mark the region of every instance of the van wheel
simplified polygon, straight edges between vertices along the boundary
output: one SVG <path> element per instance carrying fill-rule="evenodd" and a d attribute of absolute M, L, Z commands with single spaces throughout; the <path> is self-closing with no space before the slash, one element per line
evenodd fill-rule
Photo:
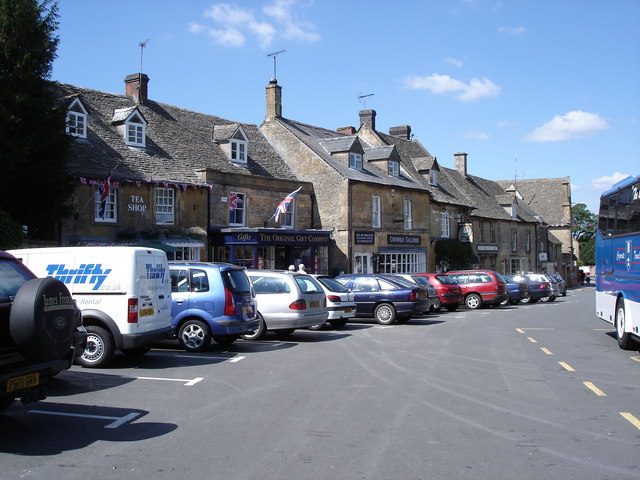
<path fill-rule="evenodd" d="M 396 312 L 393 305 L 386 303 L 382 303 L 376 307 L 374 312 L 374 316 L 377 322 L 382 325 L 389 325 L 394 323 L 396 319 Z"/>
<path fill-rule="evenodd" d="M 195 352 L 199 352 L 209 347 L 212 338 L 207 325 L 203 322 L 199 320 L 188 320 L 180 327 L 178 338 L 180 343 L 186 351 Z"/>
<path fill-rule="evenodd" d="M 77 362 L 84 367 L 93 368 L 104 366 L 112 360 L 115 350 L 114 343 L 110 333 L 105 328 L 90 325 L 86 327 L 87 333 L 87 345 L 82 355 L 78 357 Z"/>
<path fill-rule="evenodd" d="M 230 345 L 234 343 L 238 338 L 238 336 L 236 335 L 213 335 L 212 337 L 215 342 L 220 345 Z"/>
<path fill-rule="evenodd" d="M 629 332 L 625 332 L 625 326 L 626 318 L 624 304 L 624 299 L 618 299 L 616 306 L 615 321 L 616 337 L 620 348 L 626 350 L 634 350 L 638 348 L 638 343 L 634 340 Z"/>
<path fill-rule="evenodd" d="M 477 294 L 473 293 L 469 294 L 465 297 L 465 304 L 468 308 L 473 309 L 477 309 L 481 307 L 482 305 L 482 301 L 481 297 Z"/>
<path fill-rule="evenodd" d="M 266 325 L 264 319 L 260 313 L 258 313 L 259 325 L 257 329 L 254 332 L 246 334 L 241 334 L 240 337 L 246 340 L 257 340 L 264 336 L 266 332 Z"/>

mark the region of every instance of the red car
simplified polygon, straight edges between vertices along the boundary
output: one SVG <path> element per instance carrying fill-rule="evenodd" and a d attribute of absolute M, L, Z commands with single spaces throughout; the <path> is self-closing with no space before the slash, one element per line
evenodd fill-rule
<path fill-rule="evenodd" d="M 464 270 L 447 272 L 447 274 L 461 286 L 465 305 L 471 309 L 476 309 L 486 305 L 500 306 L 501 302 L 509 299 L 506 283 L 503 277 L 497 272 L 490 270 Z"/>
<path fill-rule="evenodd" d="M 447 274 L 427 273 L 413 273 L 405 275 L 410 277 L 415 282 L 419 284 L 431 284 L 436 290 L 440 304 L 437 309 L 444 307 L 449 311 L 456 311 L 460 304 L 464 303 L 464 296 L 461 287 L 451 278 Z"/>

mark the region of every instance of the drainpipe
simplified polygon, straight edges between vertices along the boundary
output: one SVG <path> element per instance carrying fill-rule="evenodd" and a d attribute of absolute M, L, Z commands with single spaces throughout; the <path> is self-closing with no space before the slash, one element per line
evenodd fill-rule
<path fill-rule="evenodd" d="M 348 235 L 348 263 L 349 261 L 347 272 L 353 273 L 353 255 L 352 238 L 353 234 L 352 227 L 352 206 L 353 208 L 352 199 L 352 183 L 349 179 L 348 182 L 348 223 L 347 227 Z"/>

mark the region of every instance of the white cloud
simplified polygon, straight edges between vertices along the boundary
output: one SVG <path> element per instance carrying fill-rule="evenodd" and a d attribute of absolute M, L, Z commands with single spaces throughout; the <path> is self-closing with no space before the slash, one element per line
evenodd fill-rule
<path fill-rule="evenodd" d="M 502 88 L 496 85 L 486 78 L 479 79 L 474 77 L 467 84 L 461 81 L 445 75 L 433 74 L 427 77 L 412 75 L 405 76 L 404 83 L 408 88 L 429 91 L 434 94 L 456 94 L 456 98 L 463 101 L 474 101 L 484 97 L 497 96 Z"/>
<path fill-rule="evenodd" d="M 532 131 L 523 138 L 533 142 L 549 142 L 569 140 L 593 135 L 601 131 L 607 130 L 609 126 L 605 119 L 596 114 L 582 111 L 571 111 L 564 115 L 557 115 L 553 119 Z"/>
<path fill-rule="evenodd" d="M 498 121 L 496 125 L 501 128 L 506 127 L 514 126 L 518 125 L 518 123 L 513 121 Z"/>
<path fill-rule="evenodd" d="M 258 18 L 252 10 L 239 7 L 233 4 L 221 3 L 214 4 L 205 11 L 204 17 L 213 21 L 214 26 L 207 26 L 197 23 L 190 23 L 189 31 L 196 34 L 204 33 L 213 38 L 216 43 L 227 46 L 240 46 L 244 44 L 248 36 L 254 37 L 262 49 L 266 49 L 279 37 L 310 42 L 317 41 L 320 37 L 315 31 L 315 26 L 308 22 L 297 20 L 292 12 L 297 0 L 274 0 L 262 8 L 262 12 L 267 18 Z"/>
<path fill-rule="evenodd" d="M 504 33 L 510 35 L 519 35 L 525 33 L 527 31 L 525 27 L 521 26 L 515 27 L 506 26 L 502 26 L 498 28 L 498 32 Z"/>
<path fill-rule="evenodd" d="M 455 66 L 459 68 L 463 67 L 463 62 L 452 57 L 447 57 L 444 61 L 444 62 Z"/>
<path fill-rule="evenodd" d="M 464 138 L 468 139 L 481 140 L 486 140 L 490 138 L 489 134 L 485 132 L 469 131 L 464 134 Z"/>
<path fill-rule="evenodd" d="M 616 183 L 628 177 L 630 175 L 617 172 L 610 176 L 604 176 L 597 178 L 591 180 L 591 184 L 594 189 L 598 192 L 604 192 L 610 188 Z"/>

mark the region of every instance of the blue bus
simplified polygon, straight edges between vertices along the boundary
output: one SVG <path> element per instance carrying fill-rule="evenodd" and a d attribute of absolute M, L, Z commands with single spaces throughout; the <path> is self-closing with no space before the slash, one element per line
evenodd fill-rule
<path fill-rule="evenodd" d="M 640 350 L 640 176 L 632 176 L 619 182 L 601 196 L 596 237 L 596 315 L 614 326 L 619 346 L 626 350 Z"/>

